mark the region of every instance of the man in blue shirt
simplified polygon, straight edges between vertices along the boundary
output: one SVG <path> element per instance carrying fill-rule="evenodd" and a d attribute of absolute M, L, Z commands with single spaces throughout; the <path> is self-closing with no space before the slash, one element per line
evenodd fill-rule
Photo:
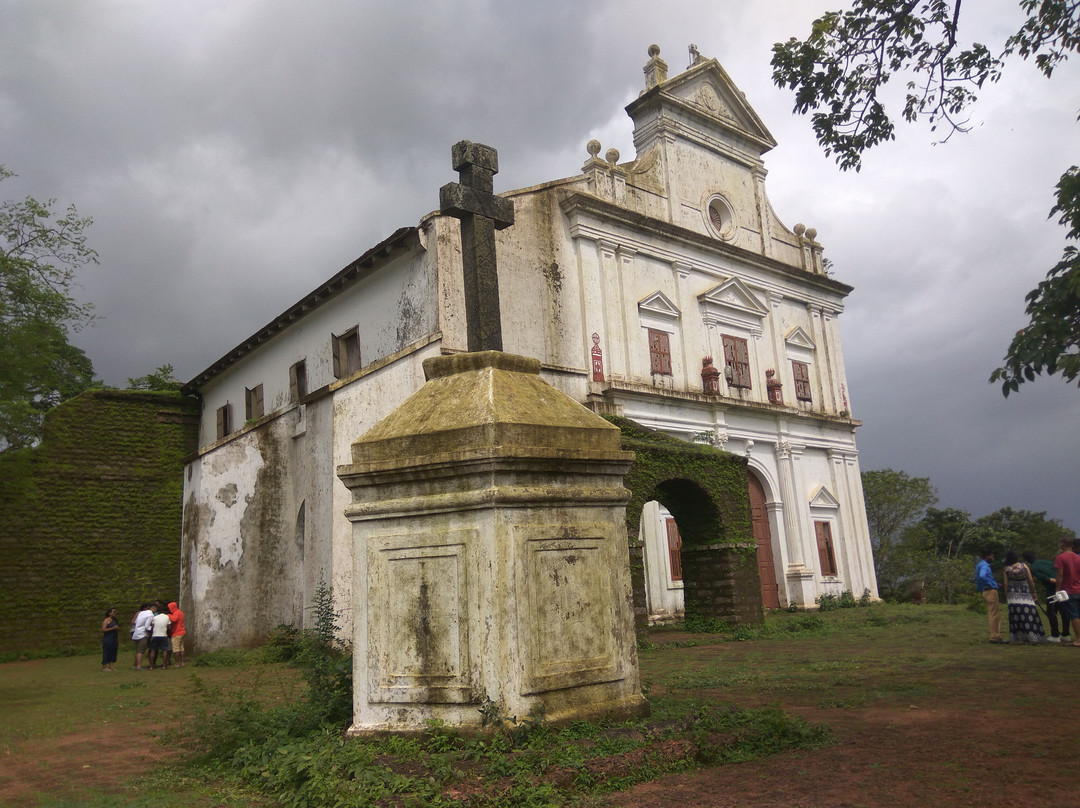
<path fill-rule="evenodd" d="M 988 612 L 991 643 L 1004 643 L 1000 633 L 1000 620 L 998 584 L 992 574 L 989 562 L 994 560 L 993 550 L 985 549 L 980 552 L 980 558 L 975 567 L 975 574 L 974 578 L 976 587 L 981 594 L 987 606 Z"/>

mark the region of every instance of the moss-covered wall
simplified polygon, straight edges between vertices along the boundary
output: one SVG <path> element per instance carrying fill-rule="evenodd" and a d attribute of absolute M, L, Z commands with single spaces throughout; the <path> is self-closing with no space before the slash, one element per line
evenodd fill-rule
<path fill-rule="evenodd" d="M 90 391 L 55 408 L 47 415 L 43 442 L 35 448 L 0 454 L 0 653 L 35 652 L 73 648 L 91 650 L 100 647 L 100 623 L 107 606 L 117 606 L 123 628 L 143 599 L 177 599 L 179 572 L 183 457 L 195 449 L 199 404 L 178 394 L 123 391 Z"/>
<path fill-rule="evenodd" d="M 622 449 L 635 451 L 635 460 L 623 483 L 632 493 L 627 508 L 627 529 L 630 542 L 631 576 L 638 632 L 647 630 L 648 620 L 645 591 L 642 541 L 639 534 L 642 511 L 646 503 L 654 499 L 664 505 L 676 520 L 683 540 L 685 611 L 740 622 L 762 622 L 755 540 L 752 533 L 746 459 L 710 446 L 690 443 L 658 432 L 621 417 L 604 416 L 622 430 Z"/>

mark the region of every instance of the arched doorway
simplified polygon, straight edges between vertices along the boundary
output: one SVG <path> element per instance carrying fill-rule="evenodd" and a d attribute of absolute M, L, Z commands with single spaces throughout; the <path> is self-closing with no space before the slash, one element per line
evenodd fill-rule
<path fill-rule="evenodd" d="M 764 608 L 776 609 L 780 607 L 771 534 L 765 492 L 762 484 L 753 471 L 747 469 L 748 492 L 750 502 L 751 528 L 756 544 L 757 561 L 760 583 L 762 604 Z"/>

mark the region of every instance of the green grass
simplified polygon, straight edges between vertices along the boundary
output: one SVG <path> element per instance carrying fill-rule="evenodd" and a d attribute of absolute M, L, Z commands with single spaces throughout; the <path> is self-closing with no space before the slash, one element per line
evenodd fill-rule
<path fill-rule="evenodd" d="M 960 607 L 874 606 L 815 614 L 771 613 L 763 626 L 689 637 L 677 627 L 656 630 L 640 648 L 640 669 L 654 711 L 650 719 L 625 723 L 579 722 L 556 728 L 537 720 L 502 724 L 501 731 L 482 736 L 462 736 L 436 723 L 423 736 L 344 740 L 338 730 L 298 732 L 295 724 L 302 686 L 295 669 L 261 655 L 215 655 L 210 665 L 170 671 L 101 673 L 93 656 L 0 665 L 0 695 L 6 710 L 0 726 L 0 753 L 17 756 L 34 744 L 72 734 L 150 726 L 193 728 L 191 720 L 164 722 L 162 716 L 182 716 L 198 705 L 190 676 L 197 676 L 206 699 L 202 718 L 215 722 L 223 745 L 199 766 L 169 764 L 105 792 L 42 795 L 37 804 L 54 808 L 133 806 L 359 805 L 370 804 L 449 806 L 462 794 L 478 805 L 564 806 L 601 804 L 608 793 L 675 772 L 744 761 L 793 749 L 814 749 L 833 742 L 828 722 L 872 709 L 901 712 L 936 703 L 975 704 L 984 712 L 1050 712 L 1075 665 L 1075 654 L 1056 648 L 1002 648 L 986 643 L 985 617 Z M 809 710 L 825 719 L 803 720 L 798 713 Z"/>

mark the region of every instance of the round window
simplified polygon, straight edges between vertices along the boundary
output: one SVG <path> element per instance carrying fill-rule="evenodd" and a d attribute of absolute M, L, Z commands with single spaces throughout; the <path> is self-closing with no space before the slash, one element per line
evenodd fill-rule
<path fill-rule="evenodd" d="M 709 202 L 707 207 L 708 223 L 718 237 L 725 240 L 730 240 L 735 234 L 735 225 L 734 216 L 730 207 L 726 201 L 719 197 L 713 197 Z"/>

